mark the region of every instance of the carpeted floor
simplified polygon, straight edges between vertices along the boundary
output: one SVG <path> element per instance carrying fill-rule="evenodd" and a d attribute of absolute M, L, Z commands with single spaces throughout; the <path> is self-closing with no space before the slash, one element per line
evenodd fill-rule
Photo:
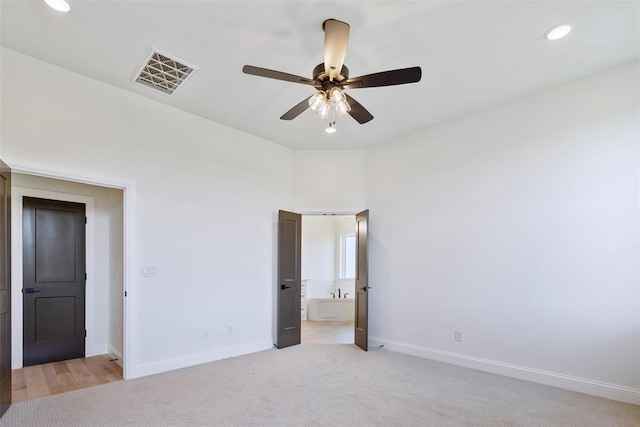
<path fill-rule="evenodd" d="M 55 396 L 14 404 L 0 421 L 1 426 L 139 426 L 283 426 L 371 426 L 375 425 L 418 426 L 640 426 L 640 407 L 410 356 L 377 348 L 365 353 L 351 344 L 304 344 L 282 350 L 271 350 L 133 380 L 116 382 Z"/>

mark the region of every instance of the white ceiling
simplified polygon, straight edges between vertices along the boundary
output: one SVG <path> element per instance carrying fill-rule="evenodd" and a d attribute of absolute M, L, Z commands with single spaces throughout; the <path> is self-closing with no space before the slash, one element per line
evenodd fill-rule
<path fill-rule="evenodd" d="M 1 1 L 1 42 L 3 46 L 106 83 L 292 148 L 309 149 L 363 148 L 379 144 L 487 106 L 639 57 L 640 2 L 604 1 L 446 1 L 434 2 L 228 1 L 69 1 L 73 10 L 66 14 L 55 12 L 39 0 Z M 311 78 L 312 68 L 323 61 L 323 20 L 333 17 L 351 24 L 351 34 L 345 62 L 352 77 L 390 69 L 421 66 L 423 71 L 421 83 L 381 88 L 353 89 L 348 92 L 374 115 L 374 120 L 362 126 L 348 116 L 337 120 L 338 132 L 330 136 L 322 132 L 326 124 L 309 110 L 293 121 L 282 121 L 278 117 L 314 91 L 308 86 L 245 75 L 240 71 L 245 64 L 274 69 Z M 131 82 L 130 78 L 152 45 L 201 68 L 172 98 Z M 567 38 L 551 43 L 542 36 L 552 24 L 571 22 L 574 29 Z"/>

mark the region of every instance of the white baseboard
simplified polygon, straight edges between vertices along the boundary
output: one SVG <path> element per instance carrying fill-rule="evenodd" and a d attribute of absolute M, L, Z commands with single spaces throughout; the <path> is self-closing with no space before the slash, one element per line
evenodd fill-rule
<path fill-rule="evenodd" d="M 110 344 L 108 346 L 108 354 L 112 354 L 116 356 L 117 358 L 116 363 L 121 367 L 123 367 L 123 359 L 122 352 Z"/>
<path fill-rule="evenodd" d="M 130 373 L 129 378 L 136 378 L 173 370 L 237 356 L 248 354 L 273 348 L 273 342 L 270 340 L 266 340 L 240 346 L 221 349 L 208 352 L 204 352 L 155 362 L 139 364 L 135 365 Z"/>
<path fill-rule="evenodd" d="M 101 345 L 93 345 L 89 348 L 86 349 L 85 353 L 85 357 L 89 357 L 106 354 L 108 353 L 108 347 L 105 343 Z"/>
<path fill-rule="evenodd" d="M 383 345 L 385 349 L 460 366 L 547 385 L 633 404 L 640 405 L 640 389 L 631 388 L 577 377 L 504 363 L 451 352 L 434 349 L 369 336 L 369 345 L 374 348 Z"/>

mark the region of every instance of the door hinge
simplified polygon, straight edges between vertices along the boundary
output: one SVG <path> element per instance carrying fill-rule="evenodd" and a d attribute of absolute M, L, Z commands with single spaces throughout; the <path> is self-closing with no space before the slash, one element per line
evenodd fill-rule
<path fill-rule="evenodd" d="M 127 291 L 125 291 L 124 294 L 125 297 L 127 297 Z"/>
<path fill-rule="evenodd" d="M 85 273 L 85 282 L 87 279 L 87 273 Z"/>
<path fill-rule="evenodd" d="M 87 331 L 85 328 L 85 339 L 87 336 Z"/>
<path fill-rule="evenodd" d="M 87 218 L 85 215 L 85 224 L 87 224 Z"/>

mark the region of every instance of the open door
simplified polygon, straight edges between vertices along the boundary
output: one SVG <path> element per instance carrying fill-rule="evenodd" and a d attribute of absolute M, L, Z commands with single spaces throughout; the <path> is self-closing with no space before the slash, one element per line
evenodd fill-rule
<path fill-rule="evenodd" d="M 11 287 L 10 258 L 10 226 L 11 176 L 10 169 L 4 162 L 0 161 L 0 417 L 4 414 L 11 404 L 11 394 L 12 390 L 11 379 L 11 297 L 10 293 Z"/>
<path fill-rule="evenodd" d="M 366 351 L 368 350 L 368 291 L 369 287 L 368 280 L 368 225 L 369 211 L 366 210 L 356 215 L 356 277 L 355 286 L 356 290 L 355 311 L 355 344 L 359 347 Z"/>
<path fill-rule="evenodd" d="M 278 256 L 277 339 L 276 347 L 280 349 L 299 344 L 301 340 L 301 248 L 302 218 L 300 214 L 284 211 L 279 211 Z"/>

